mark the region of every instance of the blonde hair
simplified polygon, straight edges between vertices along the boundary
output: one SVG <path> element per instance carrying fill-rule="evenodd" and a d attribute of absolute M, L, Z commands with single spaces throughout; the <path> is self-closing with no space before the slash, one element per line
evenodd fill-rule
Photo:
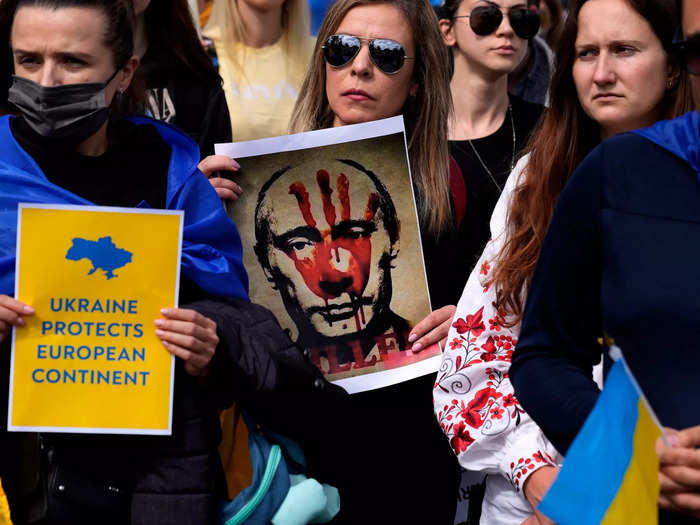
<path fill-rule="evenodd" d="M 310 37 L 310 14 L 307 0 L 285 0 L 282 9 L 282 45 L 288 57 L 290 67 L 289 71 L 303 71 L 307 65 L 308 57 L 308 47 L 307 43 Z M 214 0 L 212 11 L 203 32 L 217 41 L 217 45 L 222 46 L 231 54 L 231 58 L 236 67 L 240 67 L 242 63 L 241 58 L 236 56 L 233 50 L 237 49 L 236 43 L 244 43 L 246 30 L 241 17 L 236 0 Z"/>
<path fill-rule="evenodd" d="M 313 56 L 290 121 L 290 132 L 294 133 L 325 128 L 332 126 L 334 116 L 325 91 L 325 62 L 322 52 L 322 45 L 328 37 L 335 33 L 348 11 L 359 5 L 386 4 L 396 5 L 401 11 L 411 27 L 416 49 L 414 80 L 419 86 L 415 97 L 409 96 L 402 110 L 406 127 L 409 157 L 413 179 L 418 191 L 418 206 L 422 224 L 431 234 L 439 234 L 453 227 L 450 199 L 449 174 L 449 154 L 447 138 L 448 122 L 452 107 L 449 85 L 448 56 L 439 31 L 437 18 L 427 0 L 337 0 L 330 8 L 320 28 Z"/>

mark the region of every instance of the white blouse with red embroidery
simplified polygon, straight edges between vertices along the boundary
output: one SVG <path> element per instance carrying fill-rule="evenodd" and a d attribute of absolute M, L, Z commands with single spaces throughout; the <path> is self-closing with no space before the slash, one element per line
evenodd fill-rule
<path fill-rule="evenodd" d="M 520 333 L 520 324 L 509 328 L 504 326 L 504 311 L 497 307 L 494 287 L 488 284 L 504 242 L 508 208 L 518 180 L 527 162 L 527 156 L 521 159 L 512 172 L 496 205 L 490 221 L 491 238 L 470 276 L 457 307 L 434 387 L 434 412 L 463 468 L 488 474 L 485 497 L 482 507 L 481 524 L 520 524 L 534 512 L 521 490 L 527 478 L 540 467 L 548 464 L 558 466 L 563 459 L 523 409 L 514 395 L 508 372 L 513 351 Z"/>

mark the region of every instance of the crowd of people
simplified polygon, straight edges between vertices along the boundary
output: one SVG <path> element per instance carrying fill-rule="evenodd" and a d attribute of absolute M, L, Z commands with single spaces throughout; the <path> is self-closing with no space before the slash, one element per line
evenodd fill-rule
<path fill-rule="evenodd" d="M 231 405 L 243 407 L 260 425 L 295 441 L 305 453 L 305 475 L 338 488 L 341 508 L 331 523 L 550 524 L 536 508 L 555 478 L 568 449 L 594 405 L 609 366 L 604 335 L 615 338 L 668 433 L 670 445 L 658 444 L 660 471 L 659 523 L 682 524 L 700 520 L 700 414 L 693 400 L 698 395 L 700 323 L 695 319 L 700 251 L 691 239 L 700 221 L 700 3 L 693 0 L 445 0 L 435 7 L 426 0 L 337 0 L 329 2 L 317 35 L 312 37 L 308 0 L 0 0 L 0 153 L 0 392 L 9 392 L 11 330 L 22 330 L 35 309 L 14 297 L 18 203 L 24 202 L 185 210 L 179 307 L 166 309 L 155 325 L 164 348 L 177 358 L 172 435 L 167 437 L 7 432 L 7 398 L 0 398 L 0 477 L 15 524 L 207 524 L 219 522 L 235 463 L 222 462 L 218 445 L 231 439 Z M 438 342 L 443 352 L 438 373 L 353 395 L 328 381 L 265 308 L 251 302 L 241 240 L 221 201 L 232 207 L 246 188 L 236 181 L 237 159 L 215 154 L 213 145 L 368 122 L 403 115 L 432 313 L 409 330 L 408 343 L 415 354 Z M 460 489 L 469 493 L 468 506 L 457 507 Z"/>

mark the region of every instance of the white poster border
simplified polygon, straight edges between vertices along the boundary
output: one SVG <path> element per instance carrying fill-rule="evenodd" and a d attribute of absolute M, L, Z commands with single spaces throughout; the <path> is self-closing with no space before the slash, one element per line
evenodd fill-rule
<path fill-rule="evenodd" d="M 317 130 L 282 136 L 239 142 L 215 144 L 215 154 L 228 156 L 234 159 L 308 149 L 380 137 L 400 133 L 403 137 L 407 161 L 409 157 L 403 115 L 362 123 Z M 441 363 L 442 357 L 441 353 L 420 361 L 388 370 L 384 370 L 336 380 L 332 382 L 340 386 L 351 394 L 382 388 L 429 374 L 437 372 Z M 409 161 L 408 168 L 415 213 L 418 227 L 418 239 L 422 255 L 423 251 L 420 222 L 417 207 L 417 201 L 413 185 L 413 175 Z M 428 282 L 425 261 L 421 261 L 426 287 Z M 432 305 L 428 293 L 428 303 L 431 311 Z M 421 351 L 426 352 L 433 348 L 433 345 Z"/>
<path fill-rule="evenodd" d="M 45 426 L 32 426 L 12 425 L 12 419 L 15 353 L 15 343 L 16 329 L 12 327 L 10 372 L 7 425 L 8 431 L 13 432 L 75 433 L 84 434 L 147 435 L 172 435 L 172 427 L 174 396 L 175 362 L 175 356 L 171 354 L 170 365 L 169 409 L 167 429 L 108 428 Z M 176 266 L 176 283 L 174 293 L 174 304 L 176 308 L 179 303 L 179 296 L 184 220 L 184 210 L 168 210 L 145 208 L 134 208 L 99 206 L 73 205 L 30 203 L 18 202 L 14 297 L 18 297 L 20 277 L 19 273 L 20 265 L 21 221 L 23 209 L 42 209 L 118 213 L 129 213 L 163 215 L 179 215 L 179 227 L 178 246 Z"/>

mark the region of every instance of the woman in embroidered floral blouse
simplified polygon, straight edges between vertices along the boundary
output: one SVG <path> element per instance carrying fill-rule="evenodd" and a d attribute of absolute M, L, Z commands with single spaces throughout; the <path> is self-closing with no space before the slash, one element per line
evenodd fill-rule
<path fill-rule="evenodd" d="M 511 175 L 491 217 L 491 238 L 466 286 L 454 317 L 434 391 L 434 411 L 463 468 L 488 475 L 480 523 L 549 523 L 545 517 L 533 510 L 555 477 L 561 456 L 521 407 L 513 393 L 509 375 L 511 356 L 518 339 L 525 296 L 557 198 L 571 174 L 587 153 L 607 136 L 650 125 L 658 119 L 676 117 L 691 108 L 688 83 L 667 51 L 680 18 L 673 0 L 584 0 L 570 14 L 556 55 L 560 58 L 552 81 L 551 104 L 542 126 Z"/>

